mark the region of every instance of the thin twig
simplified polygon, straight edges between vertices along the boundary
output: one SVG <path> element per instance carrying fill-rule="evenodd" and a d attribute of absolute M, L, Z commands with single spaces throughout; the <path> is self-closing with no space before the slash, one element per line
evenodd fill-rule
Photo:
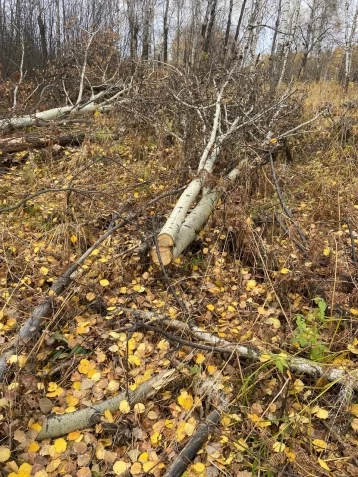
<path fill-rule="evenodd" d="M 145 329 L 152 332 L 157 333 L 165 337 L 169 341 L 176 343 L 182 346 L 187 346 L 196 349 L 213 352 L 221 354 L 232 354 L 233 350 L 231 349 L 216 347 L 208 345 L 205 345 L 186 340 L 179 337 L 163 330 L 159 328 L 148 324 L 140 320 L 135 322 L 131 327 L 126 330 L 127 334 L 128 332 L 132 333 L 138 329 Z M 134 316 L 136 316 L 134 312 Z"/>
<path fill-rule="evenodd" d="M 294 222 L 293 217 L 291 212 L 286 205 L 279 185 L 274 166 L 274 164 L 271 150 L 270 152 L 269 150 L 269 161 L 274 182 L 277 194 L 279 198 L 280 203 L 283 210 L 286 214 L 289 219 L 294 223 L 297 229 L 297 231 L 302 241 L 302 242 L 306 242 L 306 238 L 304 234 L 298 225 Z"/>
<path fill-rule="evenodd" d="M 302 252 L 302 253 L 307 254 L 307 250 L 302 243 L 298 241 L 295 237 L 291 237 L 289 231 L 281 220 L 277 213 L 275 213 L 275 218 L 283 230 L 291 239 L 294 243 Z"/>
<path fill-rule="evenodd" d="M 351 247 L 352 259 L 355 265 L 357 265 L 357 259 L 355 247 L 355 243 L 352 229 L 351 224 L 349 217 L 347 217 L 341 220 L 347 224 L 350 236 Z"/>
<path fill-rule="evenodd" d="M 0 208 L 0 214 L 18 209 L 29 201 L 39 196 L 47 193 L 64 192 L 73 192 L 85 196 L 96 194 L 103 194 L 103 191 L 85 191 L 70 187 L 65 188 L 54 188 L 44 189 L 30 195 L 25 198 L 13 206 L 9 206 L 4 208 Z"/>

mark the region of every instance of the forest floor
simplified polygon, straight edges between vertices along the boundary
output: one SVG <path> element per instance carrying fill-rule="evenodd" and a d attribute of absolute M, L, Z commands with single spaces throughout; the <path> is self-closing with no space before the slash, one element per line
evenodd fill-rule
<path fill-rule="evenodd" d="M 223 396 L 229 405 L 185 475 L 189 476 L 358 476 L 358 401 L 348 386 L 290 372 L 285 363 L 286 352 L 332 366 L 356 369 L 358 350 L 357 318 L 358 314 L 358 109 L 355 103 L 349 109 L 334 85 L 312 87 L 306 101 L 306 117 L 327 101 L 334 102 L 334 127 L 330 118 L 320 128 L 290 140 L 291 162 L 281 152 L 275 160 L 275 170 L 285 202 L 293 214 L 289 220 L 282 210 L 269 164 L 248 168 L 232 189 L 227 192 L 196 242 L 164 272 L 149 260 L 154 234 L 159 230 L 179 195 L 171 195 L 148 207 L 148 202 L 157 196 L 183 186 L 190 179 L 181 145 L 159 143 L 154 136 L 125 130 L 119 118 L 97 114 L 91 117 L 92 124 L 77 125 L 87 135 L 82 146 L 51 147 L 1 155 L 0 206 L 0 348 L 4 349 L 46 294 L 51 284 L 107 230 L 118 216 L 127 218 L 129 222 L 109 237 L 80 267 L 67 291 L 55 299 L 53 314 L 46 321 L 44 333 L 9 358 L 7 380 L 0 385 L 0 476 L 52 476 L 163 475 L 205 416 Z M 131 410 L 124 401 L 116 412 L 106 411 L 98 425 L 50 440 L 36 441 L 44 416 L 70 413 L 112 396 L 128 387 L 132 390 L 157 373 L 175 366 L 181 369 L 182 380 Z M 256 362 L 176 344 L 154 330 L 124 331 L 134 318 L 126 309 L 151 311 L 196 325 L 228 341 L 249 345 L 269 356 Z M 11 211 L 2 210 L 39 191 L 44 192 Z M 50 134 L 68 133 L 68 126 L 57 126 Z M 32 128 L 31 134 L 49 134 L 49 128 Z M 270 353 L 281 353 L 282 360 L 270 360 Z M 138 217 L 131 220 L 131 213 L 142 210 Z"/>

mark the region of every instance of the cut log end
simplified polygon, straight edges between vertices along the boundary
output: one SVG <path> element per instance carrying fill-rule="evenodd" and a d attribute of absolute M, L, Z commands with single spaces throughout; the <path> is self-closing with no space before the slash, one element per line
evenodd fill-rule
<path fill-rule="evenodd" d="M 171 263 L 173 259 L 173 254 L 172 249 L 171 247 L 167 247 L 161 246 L 159 244 L 158 248 L 163 265 L 165 266 Z M 153 247 L 151 251 L 151 256 L 152 260 L 156 265 L 160 266 L 160 260 L 159 260 L 156 247 Z"/>
<path fill-rule="evenodd" d="M 159 247 L 173 247 L 174 245 L 174 241 L 172 236 L 166 233 L 164 233 L 158 235 L 157 240 Z"/>

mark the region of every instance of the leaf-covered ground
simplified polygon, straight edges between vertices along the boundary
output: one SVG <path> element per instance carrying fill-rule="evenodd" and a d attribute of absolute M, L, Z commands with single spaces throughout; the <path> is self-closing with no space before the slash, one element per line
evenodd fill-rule
<path fill-rule="evenodd" d="M 47 191 L 10 212 L 2 213 L 0 259 L 0 345 L 3 351 L 55 280 L 121 216 L 129 221 L 95 250 L 76 273 L 72 284 L 62 296 L 54 298 L 54 309 L 40 338 L 25 345 L 8 359 L 9 369 L 0 400 L 0 475 L 15 477 L 138 475 L 162 476 L 211 409 L 226 403 L 220 422 L 187 471 L 186 476 L 280 476 L 358 475 L 358 401 L 348 385 L 291 373 L 285 362 L 288 353 L 349 370 L 357 366 L 358 343 L 357 328 L 358 302 L 357 284 L 358 196 L 357 112 L 349 110 L 349 121 L 321 124 L 320 130 L 290 140 L 292 162 L 280 152 L 274 164 L 283 198 L 292 213 L 292 220 L 283 213 L 269 164 L 254 166 L 249 162 L 237 184 L 224 195 L 217 210 L 194 244 L 166 272 L 151 264 L 149 252 L 154 239 L 179 194 L 166 197 L 151 207 L 146 204 L 156 196 L 183 186 L 190 178 L 180 145 L 162 144 L 154 137 L 125 130 L 117 140 L 110 134 L 122 127 L 117 119 L 97 115 L 82 147 L 52 148 L 11 155 L 11 167 L 2 171 L 0 187 L 1 208 L 16 204 L 33 193 L 50 189 L 73 189 L 59 192 Z M 71 413 L 127 389 L 134 390 L 151 377 L 172 367 L 179 368 L 182 380 L 132 409 L 124 398 L 116 412 L 106 411 L 98 425 L 51 440 L 37 441 L 36 437 L 46 416 Z M 125 331 L 136 320 L 125 308 L 154 312 L 194 324 L 229 341 L 247 344 L 265 353 L 259 363 L 177 344 L 154 330 Z M 317 106 L 307 99 L 307 116 Z M 138 218 L 131 220 L 131 214 L 143 210 Z M 279 354 L 280 359 L 271 360 L 271 353 Z"/>

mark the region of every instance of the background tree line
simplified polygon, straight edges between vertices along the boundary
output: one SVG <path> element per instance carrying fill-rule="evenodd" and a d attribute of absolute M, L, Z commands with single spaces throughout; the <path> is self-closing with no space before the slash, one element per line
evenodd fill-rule
<path fill-rule="evenodd" d="M 271 87 L 275 87 L 284 81 L 295 79 L 309 80 L 338 79 L 348 88 L 349 81 L 357 79 L 356 31 L 358 15 L 358 3 L 354 0 L 341 2 L 336 0 L 253 0 L 0 0 L 0 72 L 3 81 L 10 81 L 14 85 L 25 78 L 45 84 L 53 78 L 66 77 L 71 67 L 79 68 L 87 50 L 89 67 L 95 62 L 104 75 L 124 59 L 140 60 L 153 60 L 192 68 L 207 67 L 213 64 L 229 68 L 235 64 L 246 69 L 265 68 L 269 74 Z M 92 34 L 93 40 L 88 44 Z"/>

